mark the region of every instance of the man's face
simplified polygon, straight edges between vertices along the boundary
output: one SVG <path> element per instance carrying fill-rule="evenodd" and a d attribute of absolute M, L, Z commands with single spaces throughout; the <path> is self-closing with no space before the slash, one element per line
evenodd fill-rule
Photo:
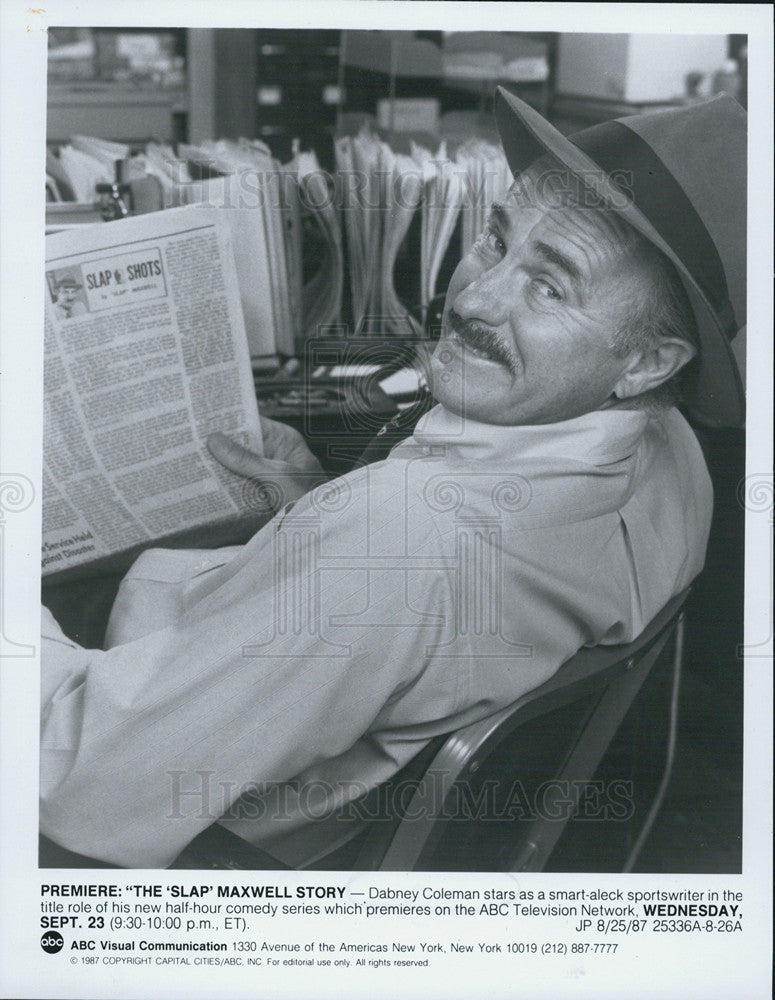
<path fill-rule="evenodd" d="M 614 213 L 586 207 L 579 200 L 558 197 L 558 173 L 551 182 L 537 164 L 516 181 L 502 205 L 494 205 L 484 232 L 455 270 L 447 292 L 442 336 L 431 358 L 431 386 L 434 397 L 452 411 L 486 423 L 512 425 L 557 422 L 612 404 L 614 390 L 630 359 L 616 356 L 610 346 L 628 311 L 646 293 L 649 279 L 633 248 L 631 234 Z"/>
<path fill-rule="evenodd" d="M 67 308 L 69 308 L 73 304 L 76 298 L 77 290 L 74 286 L 67 285 L 60 287 L 57 302 Z"/>

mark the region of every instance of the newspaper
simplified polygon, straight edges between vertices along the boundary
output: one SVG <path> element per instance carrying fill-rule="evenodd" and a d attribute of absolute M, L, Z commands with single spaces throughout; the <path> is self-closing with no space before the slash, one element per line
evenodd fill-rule
<path fill-rule="evenodd" d="M 47 238 L 45 336 L 42 572 L 44 576 L 121 553 L 198 526 L 237 519 L 241 510 L 241 482 L 209 456 L 204 441 L 212 431 L 249 435 L 254 447 L 261 441 L 259 420 L 227 219 L 215 207 L 182 208 L 57 234 Z"/>

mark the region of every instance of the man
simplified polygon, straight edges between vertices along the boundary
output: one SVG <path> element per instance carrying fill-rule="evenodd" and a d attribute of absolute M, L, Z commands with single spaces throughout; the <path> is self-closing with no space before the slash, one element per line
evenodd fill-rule
<path fill-rule="evenodd" d="M 68 275 L 60 279 L 57 285 L 54 313 L 57 319 L 62 320 L 85 314 L 86 310 L 84 303 L 77 299 L 77 293 L 83 286 L 72 276 Z"/>
<path fill-rule="evenodd" d="M 318 475 L 299 439 L 267 424 L 269 466 L 216 438 L 211 450 L 239 471 L 281 481 L 290 503 L 242 549 L 216 552 L 148 552 L 131 568 L 113 608 L 106 651 L 82 651 L 44 614 L 41 816 L 43 832 L 69 849 L 125 866 L 163 866 L 214 819 L 290 865 L 309 861 L 345 836 L 336 810 L 393 775 L 433 737 L 488 716 L 544 681 L 583 644 L 629 642 L 702 568 L 712 505 L 709 481 L 695 436 L 672 404 L 682 374 L 686 405 L 702 419 L 722 423 L 742 419 L 742 394 L 728 342 L 743 319 L 745 114 L 729 99 L 590 129 L 569 142 L 520 100 L 500 91 L 496 111 L 503 144 L 517 181 L 450 281 L 441 339 L 431 360 L 431 387 L 438 404 L 388 457 L 305 494 L 294 467 Z"/>

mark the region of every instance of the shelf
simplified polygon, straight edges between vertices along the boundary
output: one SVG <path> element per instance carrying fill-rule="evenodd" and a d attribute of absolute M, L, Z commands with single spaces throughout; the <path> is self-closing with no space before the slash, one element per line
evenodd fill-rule
<path fill-rule="evenodd" d="M 92 83 L 52 84 L 48 89 L 48 105 L 55 107 L 81 105 L 85 106 L 104 105 L 129 105 L 134 104 L 170 106 L 176 110 L 186 110 L 187 105 L 186 92 L 179 88 L 166 90 L 147 86 L 133 87 L 122 84 Z"/>
<path fill-rule="evenodd" d="M 177 141 L 185 130 L 185 119 L 188 112 L 187 92 L 177 89 L 173 90 L 151 89 L 147 87 L 131 87 L 121 84 L 97 84 L 57 85 L 49 87 L 47 117 L 47 142 L 52 143 L 67 142 L 73 134 L 83 134 L 129 142 L 157 139 L 163 141 Z"/>

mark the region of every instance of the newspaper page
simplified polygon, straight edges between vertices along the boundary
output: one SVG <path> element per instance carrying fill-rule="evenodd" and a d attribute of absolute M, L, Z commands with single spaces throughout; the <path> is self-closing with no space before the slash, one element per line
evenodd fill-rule
<path fill-rule="evenodd" d="M 260 443 L 260 428 L 231 246 L 225 217 L 214 208 L 183 208 L 57 234 L 47 238 L 44 394 L 43 540 L 42 567 L 44 575 L 135 548 L 200 525 L 236 518 L 241 512 L 241 483 L 210 457 L 203 443 L 211 432 L 248 433 Z"/>
<path fill-rule="evenodd" d="M 0 994 L 20 998 L 472 998 L 760 1000 L 772 994 L 772 291 L 773 9 L 766 5 L 465 3 L 123 3 L 51 1 L 44 10 L 0 3 L 2 130 L 0 237 L 0 685 Z M 640 471 L 601 450 L 591 485 L 582 471 L 595 443 L 580 433 L 564 453 L 542 424 L 527 422 L 524 464 L 504 479 L 490 457 L 514 431 L 497 419 L 479 422 L 474 458 L 437 475 L 458 449 L 458 423 L 445 423 L 446 445 L 422 430 L 276 515 L 235 557 L 205 556 L 195 578 L 130 577 L 123 593 L 144 590 L 147 599 L 124 641 L 90 646 L 58 631 L 57 615 L 40 606 L 41 523 L 50 488 L 42 473 L 45 297 L 52 298 L 49 272 L 75 282 L 82 315 L 48 324 L 56 338 L 94 322 L 86 278 L 112 249 L 46 262 L 42 170 L 46 140 L 66 114 L 44 82 L 52 37 L 75 74 L 68 113 L 85 105 L 81 73 L 119 73 L 100 87 L 76 131 L 139 144 L 172 142 L 185 114 L 189 143 L 231 137 L 291 139 L 277 127 L 328 124 L 344 135 L 349 118 L 391 96 L 439 94 L 445 127 L 467 142 L 480 129 L 496 144 L 491 90 L 503 81 L 559 131 L 628 139 L 648 188 L 661 165 L 612 118 L 661 106 L 702 108 L 715 89 L 735 91 L 748 108 L 747 256 L 729 282 L 747 265 L 748 326 L 731 345 L 746 386 L 746 424 L 697 428 L 714 493 L 712 520 L 694 445 L 669 467 L 706 498 L 702 507 L 677 504 L 649 478 L 650 503 L 607 516 L 604 532 L 568 512 L 583 482 L 591 503 L 612 486 L 627 490 Z M 503 229 L 501 211 L 464 201 L 484 181 L 473 169 L 450 246 L 467 256 L 453 281 L 443 260 L 436 290 L 447 286 L 471 349 L 447 337 L 442 375 L 463 364 L 485 401 L 545 359 L 535 390 L 602 377 L 610 359 L 593 337 L 579 354 L 554 335 L 564 279 L 555 242 L 544 234 L 544 257 L 510 270 L 522 224 Z M 558 666 L 592 607 L 636 609 L 631 568 L 645 597 L 683 557 L 678 524 L 694 539 L 708 527 L 707 554 L 679 618 L 649 612 L 635 657 L 617 633 Z M 345 274 L 340 339 L 310 337 L 309 356 L 352 370 L 388 348 L 377 336 L 359 347 L 352 316 L 359 305 Z M 101 470 L 122 447 L 102 411 L 101 366 L 82 393 L 93 414 L 76 422 L 90 461 Z M 302 426 L 309 445 L 338 454 L 363 431 L 344 416 L 334 430 L 310 404 Z M 709 246 L 686 205 L 661 221 L 688 255 Z M 186 89 L 165 102 L 171 122 L 157 125 L 163 75 L 186 51 Z M 510 729 L 491 693 L 526 679 L 519 725 Z M 525 337 L 531 345 L 516 373 L 478 353 Z M 320 193 L 332 191 L 349 269 L 346 211 L 321 142 Z M 146 485 L 125 502 L 133 519 L 165 505 Z M 574 740 L 580 723 L 603 702 L 596 747 Z M 630 442 L 638 413 L 610 409 L 612 432 Z M 122 267 L 147 261 L 165 237 L 144 237 L 142 256 L 122 245 Z M 162 596 L 180 583 L 188 589 L 161 629 Z M 562 327 L 577 348 L 578 322 L 596 323 L 587 302 Z M 369 178 L 353 165 L 347 192 L 372 199 Z M 299 97 L 293 66 L 313 72 L 319 91 Z M 99 354 L 117 379 L 132 369 L 107 345 Z M 128 116 L 104 122 L 114 92 L 124 93 Z M 545 473 L 569 460 L 561 489 L 546 488 Z M 733 129 L 713 133 L 718 158 L 727 157 Z M 372 853 L 343 826 L 341 813 L 360 824 Z M 384 142 L 409 149 L 410 137 L 382 134 Z M 719 245 L 733 235 L 731 224 L 712 228 Z M 360 796 L 367 775 L 377 775 L 376 794 Z M 113 603 L 93 580 L 92 603 Z M 136 310 L 159 310 L 162 299 L 147 298 Z M 162 44 L 146 34 L 180 29 Z M 148 370 L 138 387 L 168 377 Z M 690 143 L 670 161 L 678 174 Z M 399 254 L 395 269 L 420 267 Z M 730 176 L 715 188 L 730 197 Z M 494 310 L 496 291 L 511 305 Z M 549 528 L 535 518 L 551 508 Z"/>

